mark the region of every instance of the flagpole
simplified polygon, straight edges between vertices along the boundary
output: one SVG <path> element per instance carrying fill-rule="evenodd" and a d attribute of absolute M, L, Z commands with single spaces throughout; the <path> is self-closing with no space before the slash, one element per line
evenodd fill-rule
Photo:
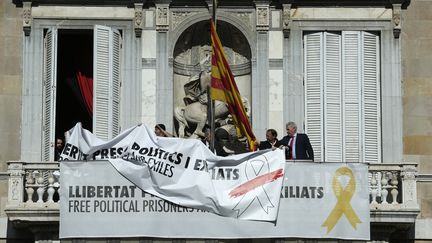
<path fill-rule="evenodd" d="M 208 122 L 210 126 L 210 135 L 211 133 L 210 140 L 210 148 L 214 153 L 215 151 L 215 118 L 215 104 L 212 98 L 210 93 L 211 91 L 210 84 L 207 88 L 208 104 Z M 216 16 L 217 0 L 213 0 L 212 9 L 212 19 L 216 27 Z"/>

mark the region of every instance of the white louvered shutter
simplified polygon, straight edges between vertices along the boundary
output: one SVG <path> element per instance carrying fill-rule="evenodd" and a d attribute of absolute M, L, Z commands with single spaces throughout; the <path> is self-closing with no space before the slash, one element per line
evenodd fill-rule
<path fill-rule="evenodd" d="M 304 73 L 305 93 L 305 131 L 308 135 L 314 151 L 314 157 L 315 161 L 322 161 L 323 149 L 323 136 L 322 132 L 323 124 L 322 101 L 323 75 L 323 55 L 322 51 L 323 47 L 323 33 L 315 33 L 304 35 L 304 59 L 305 63 L 304 67 L 305 69 Z"/>
<path fill-rule="evenodd" d="M 113 72 L 112 79 L 112 125 L 111 123 L 112 131 L 112 136 L 114 137 L 118 135 L 120 131 L 120 89 L 121 75 L 120 71 L 121 55 L 121 48 L 122 42 L 121 36 L 118 30 L 113 30 L 113 44 L 112 48 L 113 56 L 112 74 Z"/>
<path fill-rule="evenodd" d="M 379 37 L 372 33 L 362 32 L 362 37 L 363 51 L 362 55 L 363 65 L 362 76 L 363 84 L 362 82 L 363 90 L 362 96 L 363 104 L 363 120 L 362 124 L 363 136 L 363 150 L 364 162 L 373 163 L 381 162 L 381 115 L 380 106 L 381 102 L 380 97 L 380 75 L 379 71 L 380 63 L 379 52 L 380 54 L 379 41 Z"/>
<path fill-rule="evenodd" d="M 42 161 L 50 161 L 54 160 L 55 140 L 55 117 L 56 85 L 56 77 L 57 55 L 57 29 L 53 28 L 48 30 L 45 36 L 44 41 L 44 78 L 43 101 L 43 113 L 42 156 Z"/>
<path fill-rule="evenodd" d="M 99 138 L 107 140 L 112 138 L 118 134 L 119 130 L 119 111 L 120 81 L 120 35 L 118 31 L 114 31 L 109 27 L 96 25 L 94 31 L 94 96 L 93 100 L 94 104 L 93 125 L 93 133 Z"/>
<path fill-rule="evenodd" d="M 360 48 L 361 46 L 360 31 L 347 31 L 342 33 L 342 46 L 343 92 L 343 135 L 344 133 L 343 142 L 344 154 L 343 161 L 348 162 L 360 162 L 361 149 L 360 142 L 362 132 L 360 128 L 361 126 L 361 110 L 360 106 L 361 104 L 360 100 L 361 94 L 361 55 Z"/>
<path fill-rule="evenodd" d="M 333 33 L 325 32 L 324 37 L 325 41 L 324 54 L 324 101 L 323 107 L 324 111 L 324 139 L 325 143 L 324 148 L 325 157 L 324 161 L 329 162 L 342 162 L 342 109 L 341 104 L 342 100 L 341 83 L 341 35 Z"/>

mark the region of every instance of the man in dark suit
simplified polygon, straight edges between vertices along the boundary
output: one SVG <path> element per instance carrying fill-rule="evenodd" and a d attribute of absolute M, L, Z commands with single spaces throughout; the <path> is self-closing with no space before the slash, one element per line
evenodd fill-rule
<path fill-rule="evenodd" d="M 276 143 L 278 142 L 277 138 L 277 134 L 276 130 L 272 129 L 268 129 L 266 132 L 266 141 L 260 141 L 259 144 L 258 149 L 260 150 L 269 149 L 275 147 Z"/>
<path fill-rule="evenodd" d="M 314 155 L 313 150 L 308 137 L 307 134 L 297 133 L 297 125 L 293 122 L 288 122 L 286 125 L 288 135 L 284 137 L 278 142 L 278 146 L 287 146 L 286 159 L 299 160 L 314 160 Z"/>

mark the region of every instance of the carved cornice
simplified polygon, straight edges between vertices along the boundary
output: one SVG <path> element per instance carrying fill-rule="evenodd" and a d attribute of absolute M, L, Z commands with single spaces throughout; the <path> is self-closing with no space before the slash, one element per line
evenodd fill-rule
<path fill-rule="evenodd" d="M 393 4 L 402 4 L 402 8 L 404 9 L 410 4 L 411 0 L 324 0 L 279 0 L 279 4 L 293 4 L 293 7 L 302 6 L 374 6 L 387 6 L 389 7 Z M 46 5 L 57 5 L 80 6 L 121 6 L 134 7 L 134 3 L 144 3 L 145 6 L 153 6 L 157 4 L 167 3 L 170 4 L 172 0 L 32 0 L 33 6 Z M 276 1 L 264 0 L 236 1 L 228 0 L 218 2 L 220 6 L 232 6 L 240 4 L 250 6 L 254 3 L 261 3 L 274 4 Z M 11 0 L 17 7 L 22 7 L 24 2 L 29 0 Z M 205 2 L 210 8 L 212 1 L 210 0 L 205 0 Z M 194 2 L 198 0 L 190 0 L 190 2 Z M 187 5 L 186 0 L 183 4 Z M 180 3 L 176 5 L 181 5 L 181 1 Z"/>
<path fill-rule="evenodd" d="M 124 6 L 132 8 L 132 6 L 133 8 L 135 3 L 141 3 L 146 4 L 144 3 L 149 2 L 151 1 L 143 0 L 31 0 L 33 6 L 47 5 L 80 6 Z M 28 1 L 30 0 L 12 0 L 13 3 L 18 7 L 22 7 L 24 2 Z"/>
<path fill-rule="evenodd" d="M 392 4 L 401 4 L 402 8 L 406 8 L 410 4 L 411 0 L 324 0 L 326 1 L 320 0 L 279 0 L 279 4 L 292 4 L 294 8 L 301 6 L 302 7 L 312 6 L 313 7 L 321 7 L 319 6 L 325 7 L 336 6 L 340 7 L 349 6 L 353 7 L 354 6 L 360 7 L 373 6 L 380 6 L 391 7 Z"/>

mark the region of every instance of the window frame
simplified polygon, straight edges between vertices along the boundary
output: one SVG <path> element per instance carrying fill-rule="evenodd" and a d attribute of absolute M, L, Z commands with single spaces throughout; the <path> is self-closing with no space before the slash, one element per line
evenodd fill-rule
<path fill-rule="evenodd" d="M 140 43 L 135 40 L 135 36 L 132 20 L 86 20 L 82 19 L 70 20 L 58 19 L 54 18 L 50 19 L 42 19 L 34 18 L 31 34 L 24 38 L 23 49 L 23 70 L 22 93 L 21 146 L 21 160 L 28 161 L 36 161 L 47 160 L 43 149 L 46 142 L 43 141 L 44 135 L 44 114 L 44 62 L 44 33 L 49 29 L 54 27 L 58 29 L 94 29 L 95 25 L 105 25 L 120 31 L 122 34 L 122 56 L 120 60 L 121 85 L 120 94 L 121 99 L 119 116 L 123 118 L 119 122 L 119 130 L 130 125 L 139 123 L 141 99 L 141 86 L 140 81 L 141 75 L 139 68 L 139 64 L 134 60 L 139 60 L 141 51 Z M 54 149 L 54 140 L 50 146 Z M 49 161 L 54 159 L 49 154 Z M 133 106 L 129 109 L 123 108 Z M 123 80 L 128 80 L 128 82 L 123 82 Z"/>
<path fill-rule="evenodd" d="M 314 146 L 315 158 L 325 162 L 370 162 L 375 163 L 381 161 L 381 142 L 380 87 L 381 83 L 380 76 L 381 63 L 379 58 L 381 45 L 379 33 L 367 31 L 341 31 L 337 32 L 317 31 L 319 32 L 304 33 L 303 39 L 304 43 L 304 61 L 305 103 L 305 130 Z"/>
<path fill-rule="evenodd" d="M 381 45 L 380 50 L 381 70 L 380 68 L 381 92 L 381 161 L 378 163 L 397 163 L 402 162 L 403 157 L 402 152 L 402 111 L 400 47 L 400 39 L 395 39 L 393 35 L 393 26 L 390 20 L 310 20 L 300 20 L 294 19 L 291 24 L 290 35 L 285 44 L 284 75 L 284 122 L 294 121 L 298 124 L 299 132 L 304 132 L 305 122 L 304 78 L 303 42 L 303 32 L 324 31 L 364 31 L 379 32 Z"/>

